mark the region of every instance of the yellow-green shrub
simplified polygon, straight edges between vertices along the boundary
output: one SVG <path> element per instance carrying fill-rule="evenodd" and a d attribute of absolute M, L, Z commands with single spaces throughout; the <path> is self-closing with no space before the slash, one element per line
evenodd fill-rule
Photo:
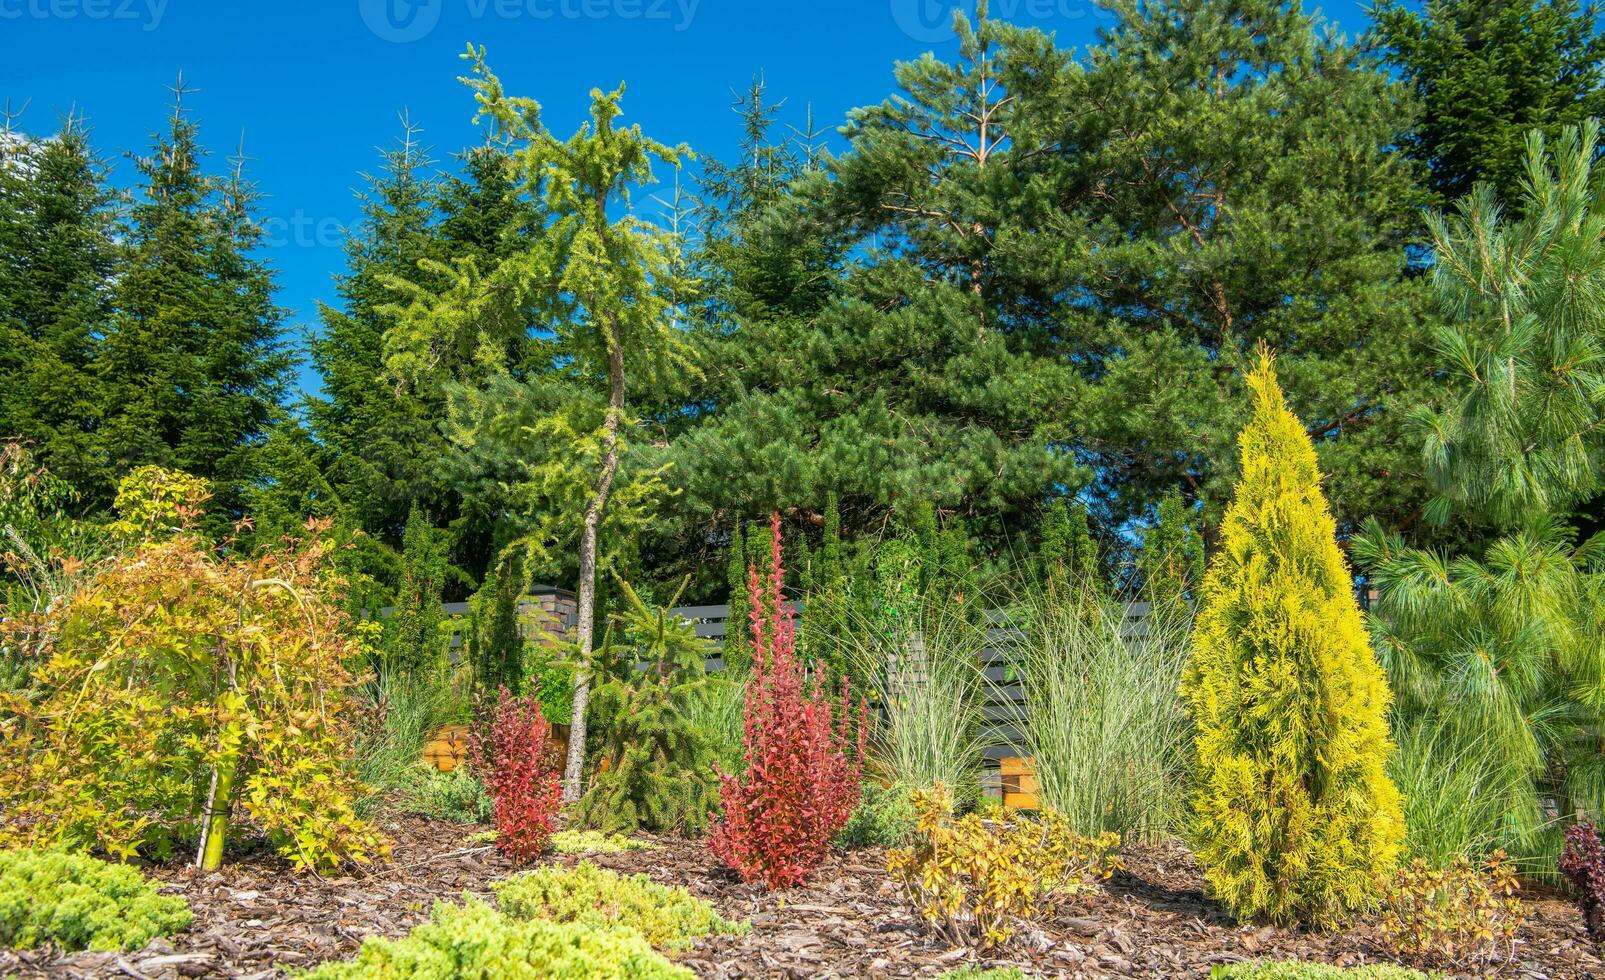
<path fill-rule="evenodd" d="M 27 949 L 48 941 L 65 950 L 113 950 L 141 948 L 157 937 L 171 934 L 188 927 L 192 915 L 182 897 L 161 895 L 135 868 L 110 864 L 87 856 L 25 848 L 0 852 L 0 946 Z"/>
<path fill-rule="evenodd" d="M 437 903 L 430 921 L 415 928 L 404 939 L 369 938 L 351 960 L 325 964 L 302 975 L 307 980 L 370 980 L 375 977 L 406 978 L 410 980 L 463 980 L 502 977 L 525 977 L 546 980 L 694 980 L 694 973 L 669 961 L 632 928 L 511 919 L 478 900 L 468 899 L 464 905 Z"/>
<path fill-rule="evenodd" d="M 708 902 L 691 896 L 684 888 L 663 886 L 652 882 L 643 874 L 625 877 L 584 860 L 571 868 L 548 866 L 492 884 L 501 910 L 519 919 L 537 918 L 595 926 L 625 926 L 640 932 L 654 948 L 677 949 L 688 947 L 694 940 L 713 933 L 736 934 L 747 931 L 745 923 L 732 923 L 719 916 Z"/>
<path fill-rule="evenodd" d="M 1424 966 L 1478 971 L 1513 957 L 1515 936 L 1525 918 L 1518 882 L 1502 851 L 1494 853 L 1480 869 L 1460 855 L 1443 868 L 1433 868 L 1420 858 L 1398 871 L 1382 887 L 1382 912 L 1377 927 L 1384 946 L 1393 954 Z"/>
<path fill-rule="evenodd" d="M 1191 654 L 1180 689 L 1197 729 L 1190 840 L 1213 894 L 1240 918 L 1333 927 L 1375 900 L 1377 879 L 1395 867 L 1404 831 L 1399 794 L 1384 770 L 1391 749 L 1386 717 L 1391 698 L 1382 669 L 1374 657 L 1321 485 L 1316 454 L 1302 424 L 1285 406 L 1269 354 L 1264 352 L 1247 379 L 1254 413 L 1239 438 L 1243 472 L 1221 526 L 1221 539 L 1203 583 Z"/>
<path fill-rule="evenodd" d="M 593 830 L 560 831 L 553 834 L 550 841 L 551 849 L 557 854 L 585 854 L 618 853 L 630 851 L 656 849 L 657 845 L 646 841 L 615 834 L 608 834 Z"/>
<path fill-rule="evenodd" d="M 1047 809 L 1034 820 L 987 821 L 975 812 L 955 819 L 951 814 L 951 796 L 944 786 L 933 791 L 912 793 L 916 819 L 911 846 L 888 851 L 888 872 L 917 911 L 951 942 L 989 948 L 1009 940 L 1020 922 L 1029 922 L 1049 913 L 1063 899 L 1098 888 L 1121 864 L 1113 854 L 1120 837 L 1110 832 L 1091 839 L 1075 834 L 1064 817 Z"/>
<path fill-rule="evenodd" d="M 165 541 L 146 544 L 110 563 L 91 583 L 45 613 L 0 624 L 0 643 L 10 631 L 49 639 L 31 695 L 0 695 L 0 742 L 7 747 L 7 765 L 0 769 L 0 844 L 37 844 L 161 858 L 200 843 L 208 868 L 219 863 L 231 816 L 271 838 L 285 858 L 302 867 L 325 868 L 382 854 L 385 841 L 353 808 L 362 788 L 351 774 L 351 663 L 361 656 L 343 613 L 322 600 L 324 543 L 317 538 L 250 560 L 216 556 L 187 534 Z"/>

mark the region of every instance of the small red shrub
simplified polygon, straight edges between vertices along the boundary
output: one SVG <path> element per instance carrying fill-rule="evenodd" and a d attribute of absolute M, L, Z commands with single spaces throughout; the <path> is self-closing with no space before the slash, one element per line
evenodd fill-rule
<path fill-rule="evenodd" d="M 470 735 L 470 762 L 492 798 L 497 850 L 518 863 L 529 863 L 545 850 L 553 830 L 553 818 L 561 802 L 560 772 L 548 743 L 550 728 L 534 695 L 517 699 L 503 686 L 488 716 Z"/>
<path fill-rule="evenodd" d="M 795 623 L 784 603 L 780 524 L 778 513 L 772 517 L 771 573 L 764 583 L 753 565 L 750 569 L 752 668 L 746 691 L 743 742 L 746 771 L 741 777 L 719 772 L 723 813 L 709 841 L 714 854 L 748 882 L 762 882 L 772 890 L 803 882 L 827 855 L 832 838 L 842 829 L 858 803 L 867 711 L 862 700 L 855 719 L 847 682 L 843 682 L 840 708 L 817 676 L 810 680 L 795 651 Z"/>
<path fill-rule="evenodd" d="M 1597 941 L 1605 940 L 1605 847 L 1592 823 L 1579 823 L 1566 828 L 1563 847 L 1559 862 L 1559 870 L 1572 884 L 1590 936 Z"/>

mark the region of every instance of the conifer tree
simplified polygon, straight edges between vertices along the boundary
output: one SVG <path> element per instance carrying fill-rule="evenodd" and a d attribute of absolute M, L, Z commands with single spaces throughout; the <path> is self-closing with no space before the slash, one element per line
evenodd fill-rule
<path fill-rule="evenodd" d="M 746 631 L 751 599 L 747 590 L 746 535 L 739 521 L 731 531 L 727 552 L 728 612 L 725 621 L 725 630 L 722 645 L 726 667 L 740 670 L 746 666 L 749 649 Z"/>
<path fill-rule="evenodd" d="M 101 400 L 93 365 L 110 311 L 107 301 L 118 251 L 112 240 L 113 202 L 102 162 L 94 153 L 87 125 L 74 115 L 63 119 L 58 132 L 48 139 L 33 139 L 13 129 L 9 114 L 0 135 L 0 435 L 29 440 L 40 462 L 77 490 L 89 506 L 108 505 L 115 480 L 96 434 Z"/>
<path fill-rule="evenodd" d="M 309 401 L 309 418 L 318 440 L 326 449 L 326 475 L 341 501 L 343 516 L 382 542 L 399 546 L 414 501 L 438 508 L 442 502 L 433 488 L 439 479 L 447 446 L 422 398 L 414 389 L 396 386 L 386 375 L 383 337 L 394 321 L 384 309 L 397 298 L 387 281 L 393 276 L 413 274 L 419 260 L 434 253 L 431 200 L 437 191 L 425 173 L 431 162 L 420 142 L 420 129 L 404 117 L 400 144 L 384 152 L 382 168 L 362 194 L 362 221 L 345 242 L 346 269 L 335 279 L 339 305 L 320 304 L 321 329 L 311 342 L 311 357 L 322 381 L 322 392 Z"/>
<path fill-rule="evenodd" d="M 262 475 L 258 449 L 274 421 L 293 360 L 280 335 L 286 312 L 272 301 L 275 287 L 273 268 L 258 254 L 263 232 L 252 216 L 257 194 L 245 178 L 243 151 L 231 158 L 232 169 L 225 178 L 204 172 L 197 127 L 183 107 L 184 84 L 180 77 L 168 129 L 156 138 L 151 155 L 135 161 L 145 184 L 123 231 L 127 252 L 111 293 L 115 309 L 96 368 L 102 386 L 101 437 L 111 463 L 121 471 L 144 463 L 179 469 L 208 480 L 216 495 L 207 515 L 220 531 L 243 514 L 250 484 Z"/>
<path fill-rule="evenodd" d="M 1107 595 L 1098 546 L 1090 532 L 1088 512 L 1084 504 L 1059 497 L 1050 504 L 1043 518 L 1040 561 L 1043 583 L 1051 596 L 1087 598 L 1094 604 Z"/>
<path fill-rule="evenodd" d="M 1188 510 L 1179 493 L 1172 492 L 1161 499 L 1155 526 L 1145 533 L 1137 564 L 1141 578 L 1142 594 L 1154 610 L 1181 613 L 1196 594 L 1204 575 L 1204 558 L 1202 538 L 1188 517 Z"/>
<path fill-rule="evenodd" d="M 446 282 L 440 289 L 405 281 L 398 325 L 386 337 L 387 367 L 414 385 L 432 378 L 441 351 L 469 352 L 485 380 L 456 384 L 452 437 L 471 454 L 514 464 L 510 507 L 522 510 L 530 529 L 522 538 L 529 555 L 547 557 L 572 543 L 577 561 L 577 675 L 564 788 L 565 802 L 578 801 L 584 767 L 590 666 L 604 522 L 625 518 L 640 522 L 644 503 L 664 489 L 660 470 L 620 474 L 633 425 L 630 390 L 648 390 L 678 371 L 692 371 L 672 322 L 671 268 L 678 241 L 629 213 L 615 218 L 609 207 L 629 203 L 632 189 L 652 182 L 652 160 L 675 166 L 688 151 L 652 141 L 635 126 L 618 126 L 623 92 L 593 90 L 590 118 L 569 140 L 560 140 L 543 127 L 537 102 L 507 95 L 479 49 L 466 53 L 480 117 L 490 120 L 521 188 L 541 201 L 541 234 L 513 238 L 517 247 L 502 256 L 423 265 Z M 533 362 L 552 369 L 534 375 L 509 369 L 505 353 L 511 343 L 531 345 Z M 507 451 L 534 443 L 535 456 Z"/>
<path fill-rule="evenodd" d="M 526 584 L 516 549 L 494 562 L 475 598 L 476 626 L 471 658 L 475 687 L 484 692 L 495 691 L 504 688 L 516 694 L 524 689 L 524 642 L 519 623 L 520 607 Z"/>
<path fill-rule="evenodd" d="M 1605 34 L 1600 31 L 1601 8 L 1592 0 L 1431 0 L 1409 6 L 1401 0 L 1383 0 L 1375 7 L 1370 41 L 1413 89 L 1421 103 L 1419 118 L 1403 142 L 1409 153 L 1430 167 L 1432 188 L 1448 202 L 1470 193 L 1477 181 L 1487 182 L 1508 206 L 1521 206 L 1527 134 L 1536 127 L 1552 139 L 1562 128 L 1605 113 Z"/>
<path fill-rule="evenodd" d="M 685 589 L 685 580 L 665 606 L 650 606 L 621 578 L 619 584 L 627 606 L 608 633 L 620 648 L 619 669 L 607 675 L 596 691 L 594 712 L 605 768 L 599 768 L 573 814 L 579 825 L 609 833 L 633 833 L 641 830 L 697 836 L 706 831 L 717 797 L 714 734 L 692 723 L 692 710 L 697 699 L 707 697 L 709 686 L 723 682 L 705 675 L 706 646 L 689 623 L 670 614 Z"/>
<path fill-rule="evenodd" d="M 442 588 L 445 572 L 445 558 L 439 531 L 432 527 L 420 506 L 414 505 L 407 521 L 402 552 L 401 578 L 395 606 L 384 630 L 385 667 L 406 676 L 436 667 L 444 649 L 441 625 L 443 621 Z"/>
<path fill-rule="evenodd" d="M 1509 208 L 1486 183 L 1431 222 L 1436 250 L 1434 284 L 1449 317 L 1435 338 L 1436 354 L 1453 392 L 1439 411 L 1419 415 L 1423 469 L 1437 493 L 1425 510 L 1482 547 L 1457 553 L 1409 547 L 1403 537 L 1372 521 L 1354 542 L 1354 553 L 1380 594 L 1371 611 L 1376 643 L 1399 697 L 1401 714 L 1438 732 L 1456 753 L 1485 760 L 1509 787 L 1501 825 L 1491 829 L 1517 853 L 1551 866 L 1558 843 L 1549 813 L 1605 818 L 1605 756 L 1597 733 L 1605 729 L 1605 664 L 1598 655 L 1605 612 L 1605 537 L 1600 536 L 1599 492 L 1605 481 L 1605 396 L 1597 384 L 1605 359 L 1605 197 L 1598 122 L 1591 121 L 1547 141 L 1539 131 L 1529 134 L 1521 201 Z"/>
<path fill-rule="evenodd" d="M 1391 698 L 1385 676 L 1371 649 L 1348 568 L 1335 539 L 1335 524 L 1323 495 L 1316 454 L 1304 427 L 1287 407 L 1267 351 L 1247 377 L 1253 412 L 1239 439 L 1242 473 L 1221 527 L 1221 545 L 1204 579 L 1190 657 L 1180 691 L 1197 729 L 1191 841 L 1211 890 L 1239 919 L 1334 927 L 1373 901 L 1377 878 L 1394 868 L 1404 833 L 1400 796 L 1384 770 L 1392 748 L 1386 720 Z"/>

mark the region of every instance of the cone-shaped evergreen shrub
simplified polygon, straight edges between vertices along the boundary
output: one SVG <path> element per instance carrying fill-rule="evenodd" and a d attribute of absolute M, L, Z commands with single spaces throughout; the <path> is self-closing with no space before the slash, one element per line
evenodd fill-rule
<path fill-rule="evenodd" d="M 1344 557 L 1335 542 L 1335 524 L 1321 489 L 1316 453 L 1301 423 L 1285 405 L 1268 351 L 1248 377 L 1254 414 L 1239 438 L 1243 472 L 1223 520 L 1220 542 L 1202 586 L 1191 657 L 1180 690 L 1196 726 L 1196 766 L 1191 839 L 1213 893 L 1239 918 L 1331 927 L 1373 900 L 1377 877 L 1395 867 L 1404 831 L 1399 794 L 1383 770 L 1391 749 L 1386 720 L 1391 696 L 1382 670 L 1372 652 Z"/>

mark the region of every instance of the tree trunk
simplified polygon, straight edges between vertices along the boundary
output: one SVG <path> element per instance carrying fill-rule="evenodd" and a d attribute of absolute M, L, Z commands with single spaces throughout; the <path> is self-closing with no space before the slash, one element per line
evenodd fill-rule
<path fill-rule="evenodd" d="M 601 466 L 585 516 L 580 544 L 577 606 L 579 657 L 573 699 L 563 793 L 564 804 L 576 803 L 581 795 L 590 689 L 590 663 L 593 645 L 598 533 L 619 461 L 618 434 L 625 410 L 625 381 L 622 339 L 617 318 L 607 317 L 610 394 L 608 410 L 603 425 Z"/>
<path fill-rule="evenodd" d="M 234 751 L 224 756 L 213 770 L 210 790 L 203 822 L 197 864 L 202 871 L 215 871 L 221 866 L 226 836 L 227 824 L 233 797 L 235 778 L 239 760 L 239 751 Z"/>

